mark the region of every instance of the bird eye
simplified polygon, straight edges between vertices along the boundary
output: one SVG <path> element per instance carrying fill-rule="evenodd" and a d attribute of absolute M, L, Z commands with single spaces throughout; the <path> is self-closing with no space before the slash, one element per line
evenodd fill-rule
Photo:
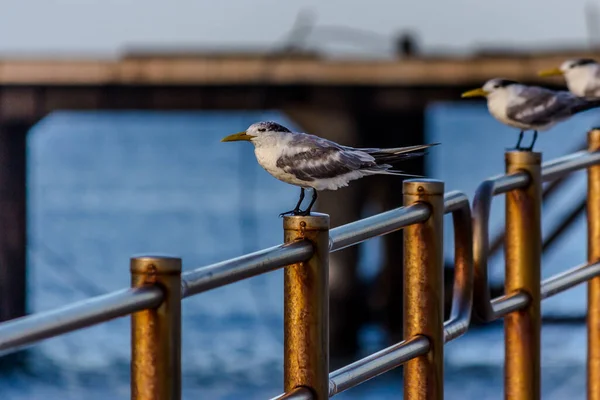
<path fill-rule="evenodd" d="M 495 89 L 499 88 L 501 86 L 498 84 L 496 84 L 492 87 Z"/>
<path fill-rule="evenodd" d="M 266 132 L 266 129 L 264 128 L 260 128 L 259 127 L 258 132 Z"/>

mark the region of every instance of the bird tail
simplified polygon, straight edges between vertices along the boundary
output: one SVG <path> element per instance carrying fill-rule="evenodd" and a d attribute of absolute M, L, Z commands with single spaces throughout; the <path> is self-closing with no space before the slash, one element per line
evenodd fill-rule
<path fill-rule="evenodd" d="M 580 112 L 587 111 L 587 110 L 600 107 L 600 99 L 591 100 L 587 100 L 582 98 L 580 103 L 571 108 L 572 115 Z"/>
<path fill-rule="evenodd" d="M 440 144 L 441 143 L 433 143 L 431 144 L 417 145 L 404 147 L 381 149 L 376 148 L 358 149 L 361 151 L 365 152 L 374 157 L 377 163 L 388 163 L 392 164 L 406 159 L 424 156 L 428 152 L 424 151 L 421 151 Z M 395 172 L 401 172 L 400 170 Z"/>
<path fill-rule="evenodd" d="M 384 167 L 391 168 L 391 165 L 384 165 L 383 167 L 385 168 L 366 170 L 376 174 L 390 175 L 407 177 L 420 178 L 424 178 L 424 176 L 420 175 L 413 174 L 409 174 L 399 170 L 395 170 L 387 169 Z"/>

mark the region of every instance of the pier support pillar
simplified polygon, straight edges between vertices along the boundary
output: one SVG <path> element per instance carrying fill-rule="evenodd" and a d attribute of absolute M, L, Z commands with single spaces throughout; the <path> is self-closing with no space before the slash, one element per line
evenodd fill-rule
<path fill-rule="evenodd" d="M 361 288 L 357 273 L 358 246 L 354 246 L 331 254 L 329 262 L 329 289 L 330 325 L 329 329 L 331 364 L 332 370 L 347 364 L 349 360 L 358 350 L 358 331 L 364 320 L 364 311 L 366 307 L 364 293 Z M 310 107 L 295 107 L 288 109 L 284 109 L 285 113 L 305 131 L 348 146 L 360 146 L 356 122 L 351 110 L 326 110 Z M 324 191 L 320 193 L 315 209 L 330 215 L 330 223 L 332 228 L 352 222 L 360 219 L 364 198 L 365 180 L 357 180 L 347 187 L 334 191 Z"/>
<path fill-rule="evenodd" d="M 371 296 L 377 320 L 384 325 L 390 335 L 389 342 L 395 343 L 403 339 L 402 334 L 403 294 L 403 273 L 402 269 L 403 255 L 403 232 L 399 231 L 383 237 L 384 245 L 384 256 L 382 269 L 377 281 L 372 289 Z M 424 109 L 418 107 L 409 109 L 403 112 L 393 111 L 382 112 L 375 110 L 370 113 L 362 114 L 359 119 L 359 129 L 366 141 L 363 146 L 370 147 L 400 147 L 427 143 L 425 136 Z M 380 212 L 403 206 L 403 177 L 376 176 L 364 179 L 369 186 L 367 191 L 372 194 L 377 193 L 374 200 L 379 204 Z M 426 176 L 425 167 L 426 157 L 417 157 L 398 164 L 395 168 L 410 174 Z"/>
<path fill-rule="evenodd" d="M 19 122 L 0 123 L 0 321 L 10 320 L 26 314 L 26 185 L 26 136 L 33 123 Z"/>

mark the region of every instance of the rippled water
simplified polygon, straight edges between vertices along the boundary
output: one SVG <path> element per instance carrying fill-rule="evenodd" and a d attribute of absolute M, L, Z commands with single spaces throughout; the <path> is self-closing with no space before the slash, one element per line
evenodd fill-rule
<path fill-rule="evenodd" d="M 281 221 L 276 215 L 295 202 L 297 190 L 275 180 L 257 166 L 249 144 L 222 144 L 219 139 L 260 119 L 271 118 L 287 121 L 276 113 L 56 113 L 40 122 L 29 137 L 29 208 L 29 295 L 31 311 L 43 311 L 129 285 L 128 260 L 132 254 L 148 252 L 173 253 L 182 257 L 186 270 L 282 242 Z M 282 275 L 279 271 L 186 299 L 183 308 L 183 398 L 238 399 L 265 399 L 282 392 Z M 43 342 L 31 351 L 28 371 L 4 372 L 0 378 L 1 399 L 129 399 L 129 319 L 121 319 Z M 440 105 L 430 108 L 428 116 L 428 139 L 443 142 L 427 158 L 432 177 L 446 180 L 447 190 L 462 189 L 471 196 L 480 180 L 503 171 L 503 148 L 514 145 L 516 133 L 492 120 L 481 105 Z M 501 399 L 503 346 L 501 324 L 470 333 L 446 347 L 446 398 Z M 585 383 L 585 327 L 577 325 L 543 327 L 543 399 L 583 398 Z M 539 148 L 547 159 L 568 153 L 585 138 L 585 132 L 596 120 L 591 112 L 539 136 Z M 585 233 L 582 220 L 544 259 L 544 277 L 585 260 Z M 337 397 L 341 399 L 401 398 L 401 375 L 392 372 Z M 544 302 L 543 313 L 580 315 L 584 312 L 586 288 L 582 287 Z M 580 178 L 563 197 L 555 201 L 544 229 L 548 230 L 568 204 L 586 187 Z M 366 327 L 361 335 L 365 354 L 383 347 L 378 327 Z M 369 276 L 376 268 L 376 245 L 369 244 L 360 268 Z M 493 226 L 498 227 L 502 202 L 498 198 Z M 447 256 L 451 256 L 452 242 L 447 240 Z M 496 279 L 502 275 L 496 259 Z"/>

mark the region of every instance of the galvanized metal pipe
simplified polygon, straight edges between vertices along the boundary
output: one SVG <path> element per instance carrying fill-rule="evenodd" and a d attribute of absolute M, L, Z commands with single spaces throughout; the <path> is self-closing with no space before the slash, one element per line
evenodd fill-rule
<path fill-rule="evenodd" d="M 595 277 L 588 282 L 588 291 L 587 350 L 587 389 L 588 399 L 600 400 L 600 277 Z M 588 229 L 587 252 L 588 263 L 591 264 L 600 262 L 600 165 L 590 165 L 588 169 L 587 190 L 587 225 Z M 593 129 L 588 134 L 588 150 L 600 158 L 600 129 Z"/>
<path fill-rule="evenodd" d="M 494 195 L 503 194 L 513 190 L 526 187 L 530 183 L 530 179 L 529 175 L 521 171 L 517 171 L 512 173 L 499 176 L 493 179 L 494 183 L 494 187 L 493 192 Z"/>
<path fill-rule="evenodd" d="M 371 238 L 391 233 L 412 224 L 426 221 L 430 214 L 430 211 L 428 207 L 422 204 L 415 204 L 408 207 L 402 207 L 375 215 L 370 217 L 335 228 L 330 231 L 330 251 L 334 252 L 350 246 L 355 245 Z"/>
<path fill-rule="evenodd" d="M 501 318 L 510 313 L 516 311 L 520 310 L 524 308 L 529 304 L 530 298 L 528 294 L 524 292 L 516 292 L 509 294 L 500 296 L 491 300 L 491 306 L 496 319 Z"/>
<path fill-rule="evenodd" d="M 309 387 L 317 400 L 328 399 L 329 338 L 328 331 L 329 315 L 328 271 L 329 249 L 329 215 L 314 213 L 309 216 L 286 216 L 283 221 L 284 229 L 284 241 L 288 243 L 303 240 L 310 242 L 314 248 L 313 256 L 306 261 L 289 265 L 284 269 L 284 391 L 289 392 L 299 387 Z"/>
<path fill-rule="evenodd" d="M 495 311 L 498 307 L 492 304 L 489 286 L 488 273 L 489 241 L 489 222 L 492 202 L 495 195 L 526 187 L 530 181 L 529 175 L 521 170 L 516 172 L 488 179 L 481 183 L 477 189 L 472 204 L 473 255 L 474 267 L 474 290 L 473 295 L 474 313 L 479 320 L 486 322 L 492 321 L 502 316 Z"/>
<path fill-rule="evenodd" d="M 506 266 L 505 293 L 524 292 L 531 298 L 526 307 L 508 314 L 504 316 L 505 343 L 505 399 L 540 400 L 540 335 L 541 327 L 540 304 L 540 282 L 542 237 L 541 236 L 541 204 L 542 198 L 541 153 L 521 151 L 511 151 L 506 153 L 506 174 L 524 171 L 530 176 L 530 184 L 525 188 L 512 190 L 506 193 L 506 229 L 505 252 Z"/>
<path fill-rule="evenodd" d="M 472 238 L 472 225 L 469 199 L 464 193 L 454 191 L 444 195 L 444 213 L 452 212 L 454 229 L 454 277 L 453 298 L 450 319 L 444 323 L 444 341 L 448 342 L 457 338 L 467 331 L 470 323 L 473 297 L 473 261 Z"/>
<path fill-rule="evenodd" d="M 302 387 L 298 387 L 287 393 L 284 393 L 271 399 L 272 400 L 313 400 L 314 398 L 312 392 L 308 388 Z"/>
<path fill-rule="evenodd" d="M 414 400 L 441 400 L 443 396 L 443 353 L 444 339 L 443 328 L 444 296 L 443 273 L 443 222 L 444 208 L 443 203 L 444 183 L 436 180 L 418 180 L 414 179 L 404 181 L 403 188 L 405 207 L 417 203 L 425 204 L 431 209 L 431 214 L 427 221 L 404 228 L 404 337 L 409 338 L 421 335 L 428 338 L 430 347 L 428 353 L 408 361 L 404 367 L 404 398 Z"/>
<path fill-rule="evenodd" d="M 196 269 L 182 274 L 182 297 L 187 297 L 235 282 L 284 267 L 284 266 L 308 260 L 313 252 L 313 246 L 308 242 L 298 241 L 269 248 L 239 257 Z"/>
<path fill-rule="evenodd" d="M 600 275 L 600 262 L 589 265 L 587 263 L 570 269 L 564 272 L 551 277 L 541 282 L 541 295 L 542 299 L 548 298 L 571 288 L 577 285 L 587 281 Z"/>
<path fill-rule="evenodd" d="M 553 160 L 542 165 L 542 178 L 544 182 L 553 180 L 575 171 L 587 168 L 595 165 L 600 164 L 600 153 L 597 148 L 589 147 L 588 151 L 579 151 Z M 588 144 L 592 144 L 589 141 Z"/>
<path fill-rule="evenodd" d="M 429 340 L 424 336 L 416 336 L 377 352 L 333 372 L 329 376 L 329 396 L 331 397 L 369 380 L 375 377 L 391 370 L 412 359 L 426 354 L 430 351 Z"/>
<path fill-rule="evenodd" d="M 474 267 L 474 314 L 480 320 L 486 322 L 492 321 L 497 317 L 491 304 L 491 299 L 488 275 L 489 237 L 489 222 L 491 209 L 495 188 L 495 179 L 487 179 L 478 186 L 472 203 L 473 223 L 473 245 Z"/>
<path fill-rule="evenodd" d="M 156 308 L 135 312 L 131 318 L 131 399 L 136 400 L 181 400 L 181 258 L 147 256 L 132 258 L 130 263 L 131 267 L 131 287 L 159 286 L 164 293 L 163 302 Z"/>
<path fill-rule="evenodd" d="M 126 316 L 134 312 L 159 306 L 162 301 L 164 293 L 157 287 L 143 287 L 145 288 L 126 289 L 78 302 L 53 310 L 34 314 L 5 322 L 0 325 L 0 355 L 6 355 L 22 349 L 39 341 L 121 317 Z"/>

